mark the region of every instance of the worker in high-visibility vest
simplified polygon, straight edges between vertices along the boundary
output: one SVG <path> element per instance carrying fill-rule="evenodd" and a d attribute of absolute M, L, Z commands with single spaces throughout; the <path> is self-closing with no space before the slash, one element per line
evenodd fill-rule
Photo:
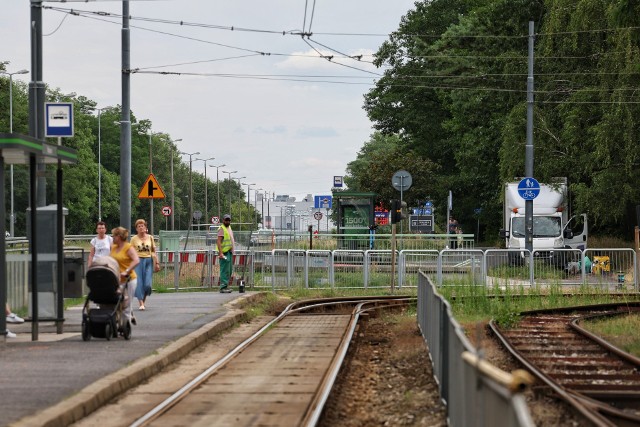
<path fill-rule="evenodd" d="M 225 214 L 223 218 L 223 223 L 220 227 L 217 236 L 217 245 L 220 267 L 220 293 L 228 293 L 233 292 L 229 288 L 229 283 L 232 274 L 233 260 L 233 251 L 235 244 L 233 233 L 231 226 L 231 217 L 229 214 Z"/>

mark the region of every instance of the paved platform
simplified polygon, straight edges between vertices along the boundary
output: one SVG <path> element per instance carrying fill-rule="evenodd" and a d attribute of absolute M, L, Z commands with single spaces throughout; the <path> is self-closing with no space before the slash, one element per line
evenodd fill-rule
<path fill-rule="evenodd" d="M 148 298 L 146 311 L 134 311 L 139 324 L 133 327 L 132 339 L 127 341 L 120 337 L 110 341 L 93 337 L 88 343 L 81 339 L 82 307 L 73 307 L 65 311 L 64 334 L 57 334 L 55 324 L 51 322 L 40 323 L 38 341 L 31 341 L 31 325 L 28 321 L 21 325 L 9 324 L 9 329 L 19 337 L 0 342 L 0 426 L 68 425 L 77 417 L 117 395 L 120 390 L 142 382 L 207 339 L 241 320 L 243 311 L 228 303 L 241 298 L 250 298 L 252 294 L 205 292 L 154 294 Z"/>

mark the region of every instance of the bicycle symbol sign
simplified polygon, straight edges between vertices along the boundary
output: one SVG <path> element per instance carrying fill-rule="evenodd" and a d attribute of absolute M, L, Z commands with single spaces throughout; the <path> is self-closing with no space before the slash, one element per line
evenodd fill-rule
<path fill-rule="evenodd" d="M 539 195 L 540 191 L 540 186 L 539 182 L 535 179 L 530 177 L 528 177 L 521 180 L 518 185 L 518 192 L 521 197 L 525 200 L 533 200 Z"/>

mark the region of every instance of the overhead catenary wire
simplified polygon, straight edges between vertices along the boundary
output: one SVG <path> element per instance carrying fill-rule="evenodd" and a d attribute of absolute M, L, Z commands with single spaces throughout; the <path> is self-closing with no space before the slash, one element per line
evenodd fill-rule
<path fill-rule="evenodd" d="M 248 52 L 248 55 L 203 61 L 191 61 L 191 63 L 210 62 L 256 56 L 302 56 L 327 60 L 336 65 L 373 75 L 377 77 L 383 76 L 379 73 L 351 66 L 335 61 L 334 55 L 326 55 L 310 44 L 313 43 L 341 55 L 345 59 L 360 60 L 360 56 L 347 55 L 339 50 L 318 42 L 307 37 L 304 41 L 318 56 L 308 55 L 272 53 L 219 43 L 147 28 L 132 26 L 138 29 L 175 37 L 196 41 Z M 120 25 L 120 23 L 107 19 L 118 15 L 102 12 L 91 12 L 60 8 L 46 7 L 53 10 L 77 16 L 100 20 L 108 23 Z M 525 60 L 525 56 L 500 57 L 449 55 L 430 55 L 428 56 L 416 56 L 412 59 L 446 59 L 453 60 L 458 59 L 507 60 Z M 309 78 L 294 78 L 265 76 L 217 75 L 220 77 L 251 78 L 256 79 L 302 81 L 307 81 L 317 83 L 344 84 L 374 84 L 374 83 L 340 82 L 326 80 L 309 80 Z M 408 86 L 429 89 L 452 90 L 507 91 L 518 92 L 523 92 L 506 88 L 439 86 L 393 84 L 388 87 Z M 551 60 L 564 59 L 594 59 L 609 55 L 623 53 L 622 52 L 603 52 L 585 56 L 539 56 L 535 59 L 547 59 Z M 488 75 L 480 76 L 422 76 L 400 76 L 404 78 L 418 78 L 422 79 L 435 78 L 461 78 L 486 79 Z M 551 91 L 536 91 L 537 94 L 560 94 L 564 95 L 576 92 L 585 92 L 585 89 L 570 89 Z M 216 74 L 198 73 L 191 73 L 169 71 L 156 73 L 159 74 L 216 76 Z M 145 70 L 175 66 L 180 64 L 173 64 L 134 69 L 130 71 L 141 73 Z M 605 75 L 605 73 L 552 73 L 547 76 L 562 75 Z M 239 29 L 235 27 L 226 27 L 232 30 L 267 31 L 276 34 L 285 34 L 284 32 L 263 30 L 245 29 Z M 176 21 L 142 18 L 150 22 L 173 23 Z M 635 91 L 637 88 L 616 88 L 611 91 Z M 609 73 L 613 75 L 635 74 L 631 73 Z M 186 26 L 192 24 L 180 21 L 180 25 Z M 593 103 L 609 103 L 605 101 L 593 101 Z M 639 27 L 627 27 L 633 31 Z M 559 103 L 571 101 L 565 100 L 561 101 L 552 101 Z M 296 31 L 290 31 L 289 34 L 295 35 Z M 620 101 L 611 101 L 610 103 L 620 103 Z M 564 35 L 576 32 L 565 32 Z M 57 29 L 63 24 L 64 18 Z M 593 89 L 594 93 L 601 90 Z M 459 36 L 463 38 L 468 38 L 468 36 Z M 183 65 L 191 64 L 187 62 Z M 197 26 L 202 24 L 193 24 Z M 590 101 L 581 101 L 587 103 Z"/>

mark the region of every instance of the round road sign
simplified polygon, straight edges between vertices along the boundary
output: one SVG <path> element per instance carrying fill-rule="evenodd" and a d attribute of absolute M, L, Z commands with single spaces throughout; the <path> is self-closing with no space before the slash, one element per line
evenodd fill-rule
<path fill-rule="evenodd" d="M 197 220 L 199 220 L 202 216 L 202 212 L 198 210 L 197 210 L 193 212 L 193 218 Z"/>
<path fill-rule="evenodd" d="M 322 219 L 323 218 L 323 214 L 320 212 L 315 212 L 313 215 L 315 220 L 319 220 L 318 221 Z"/>
<path fill-rule="evenodd" d="M 214 224 L 219 224 L 219 217 L 217 216 L 212 216 L 211 219 L 211 223 Z"/>
<path fill-rule="evenodd" d="M 412 177 L 410 173 L 404 170 L 400 170 L 393 174 L 392 181 L 392 187 L 398 191 L 407 191 L 411 187 L 412 183 Z"/>
<path fill-rule="evenodd" d="M 162 209 L 162 214 L 165 216 L 170 216 L 172 212 L 172 208 L 169 206 L 164 206 Z"/>

